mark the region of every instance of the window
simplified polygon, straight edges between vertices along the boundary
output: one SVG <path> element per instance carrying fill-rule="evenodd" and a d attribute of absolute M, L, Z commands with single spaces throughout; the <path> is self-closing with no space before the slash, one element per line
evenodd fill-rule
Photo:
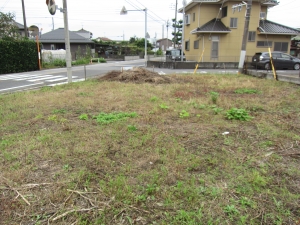
<path fill-rule="evenodd" d="M 249 31 L 248 36 L 248 41 L 250 42 L 254 42 L 255 40 L 256 32 L 254 31 Z"/>
<path fill-rule="evenodd" d="M 195 13 L 193 13 L 193 23 L 195 20 Z"/>
<path fill-rule="evenodd" d="M 282 58 L 290 60 L 291 58 L 289 55 L 285 54 L 281 54 Z"/>
<path fill-rule="evenodd" d="M 185 50 L 189 51 L 190 49 L 190 41 L 186 41 L 185 44 Z"/>
<path fill-rule="evenodd" d="M 272 42 L 271 41 L 267 42 L 269 41 L 257 41 L 257 47 L 272 47 Z"/>
<path fill-rule="evenodd" d="M 237 18 L 230 18 L 230 28 L 237 28 Z"/>
<path fill-rule="evenodd" d="M 212 42 L 211 58 L 212 59 L 218 59 L 218 50 L 219 42 Z"/>
<path fill-rule="evenodd" d="M 225 17 L 227 17 L 227 8 L 228 10 L 227 6 L 225 7 L 223 7 L 222 10 L 222 18 Z"/>
<path fill-rule="evenodd" d="M 197 41 L 194 41 L 194 49 L 199 49 L 199 40 L 195 40 Z"/>
<path fill-rule="evenodd" d="M 275 42 L 274 45 L 274 51 L 288 52 L 288 42 Z"/>
<path fill-rule="evenodd" d="M 212 42 L 211 55 L 211 59 L 218 59 L 218 55 L 219 41 L 219 36 L 212 36 L 211 38 Z"/>
<path fill-rule="evenodd" d="M 51 44 L 51 50 L 54 50 L 54 46 L 55 45 Z"/>
<path fill-rule="evenodd" d="M 266 13 L 264 12 L 260 12 L 260 19 L 266 19 Z"/>
<path fill-rule="evenodd" d="M 186 14 L 185 17 L 185 24 L 188 25 L 190 24 L 190 14 Z"/>

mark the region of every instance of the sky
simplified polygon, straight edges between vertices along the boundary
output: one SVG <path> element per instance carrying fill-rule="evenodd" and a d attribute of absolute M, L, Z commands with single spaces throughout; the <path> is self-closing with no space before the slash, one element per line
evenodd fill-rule
<path fill-rule="evenodd" d="M 147 31 L 151 39 L 171 38 L 172 26 L 172 19 L 175 18 L 175 8 L 176 0 L 86 0 L 82 1 L 76 0 L 67 0 L 69 31 L 76 31 L 82 29 L 87 30 L 93 33 L 93 38 L 102 37 L 106 37 L 115 40 L 127 40 L 135 36 L 139 38 L 144 37 L 145 31 L 145 13 L 143 9 L 147 8 Z M 46 4 L 46 0 L 24 0 L 26 20 L 27 26 L 35 25 L 42 29 L 42 33 L 46 33 L 54 29 L 60 28 L 64 27 L 63 13 L 58 10 L 54 16 L 50 15 Z M 280 0 L 280 5 L 269 9 L 268 15 L 267 19 L 280 24 L 295 28 L 300 28 L 300 0 Z M 6 13 L 10 12 L 15 14 L 15 18 L 17 22 L 24 24 L 23 19 L 22 4 L 22 0 L 1 0 L 0 5 L 0 11 Z M 128 10 L 128 15 L 119 15 L 123 5 Z M 62 8 L 62 0 L 56 0 L 56 5 Z M 182 7 L 182 0 L 178 0 L 178 9 Z M 177 19 L 182 19 L 182 14 L 177 14 Z M 167 30 L 167 21 L 170 25 Z M 130 10 L 139 10 L 137 11 L 129 11 Z M 191 1 L 187 0 L 187 4 Z"/>

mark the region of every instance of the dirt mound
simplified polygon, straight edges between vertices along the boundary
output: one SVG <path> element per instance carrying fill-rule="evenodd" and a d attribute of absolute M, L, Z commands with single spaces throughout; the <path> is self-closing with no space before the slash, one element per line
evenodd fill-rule
<path fill-rule="evenodd" d="M 157 84 L 170 83 L 174 82 L 172 78 L 165 75 L 160 75 L 159 73 L 150 71 L 146 69 L 137 67 L 132 69 L 123 71 L 124 72 L 118 71 L 113 71 L 109 72 L 103 76 L 98 79 L 100 81 L 116 81 L 128 83 L 138 83 L 136 84 L 143 83 L 153 83 Z"/>

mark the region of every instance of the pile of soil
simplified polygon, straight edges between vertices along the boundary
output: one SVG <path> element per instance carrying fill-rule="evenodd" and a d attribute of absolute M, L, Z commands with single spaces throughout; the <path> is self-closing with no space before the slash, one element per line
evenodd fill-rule
<path fill-rule="evenodd" d="M 119 71 L 111 71 L 106 74 L 98 79 L 100 81 L 116 81 L 128 83 L 135 83 L 139 84 L 144 83 L 150 83 L 159 84 L 172 83 L 174 82 L 172 78 L 168 76 L 164 75 L 160 75 L 159 73 L 150 71 L 146 69 L 137 67 L 129 70 Z"/>

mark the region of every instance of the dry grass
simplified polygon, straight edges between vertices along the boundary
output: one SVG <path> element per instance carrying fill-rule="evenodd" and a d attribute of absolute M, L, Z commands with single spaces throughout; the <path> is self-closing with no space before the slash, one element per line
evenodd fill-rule
<path fill-rule="evenodd" d="M 296 85 L 235 75 L 180 75 L 164 76 L 136 71 L 130 75 L 112 73 L 104 78 L 52 88 L 45 88 L 41 90 L 0 96 L 0 192 L 0 224 L 181 224 L 298 224 L 300 217 L 300 135 L 300 90 Z M 94 118 L 101 113 L 136 113 L 137 117 L 120 120 L 104 125 Z M 245 109 L 253 119 L 249 121 L 226 120 L 226 112 L 234 107 Z M 255 94 L 235 93 L 237 89 L 256 90 Z M 219 94 L 215 103 L 212 102 L 211 91 Z"/>

